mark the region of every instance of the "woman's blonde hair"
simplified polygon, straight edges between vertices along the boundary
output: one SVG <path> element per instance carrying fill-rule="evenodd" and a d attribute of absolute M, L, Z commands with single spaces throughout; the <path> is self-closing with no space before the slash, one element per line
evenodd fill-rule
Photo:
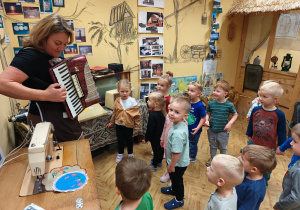
<path fill-rule="evenodd" d="M 52 14 L 44 18 L 37 23 L 32 29 L 29 34 L 29 36 L 24 38 L 23 41 L 23 46 L 26 47 L 30 47 L 34 48 L 38 50 L 44 51 L 44 47 L 43 42 L 49 38 L 49 36 L 55 33 L 61 32 L 65 33 L 69 36 L 69 40 L 68 45 L 72 43 L 73 43 L 74 39 L 73 36 L 73 32 L 67 23 L 60 15 L 56 14 Z"/>

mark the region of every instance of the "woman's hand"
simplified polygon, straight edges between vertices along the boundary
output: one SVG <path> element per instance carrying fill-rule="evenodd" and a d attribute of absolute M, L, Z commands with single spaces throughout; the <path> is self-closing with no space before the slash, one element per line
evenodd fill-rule
<path fill-rule="evenodd" d="M 67 94 L 66 87 L 61 87 L 61 85 L 57 83 L 53 83 L 55 84 L 51 84 L 45 91 L 47 92 L 47 97 L 46 101 L 57 102 L 63 102 L 67 98 Z"/>

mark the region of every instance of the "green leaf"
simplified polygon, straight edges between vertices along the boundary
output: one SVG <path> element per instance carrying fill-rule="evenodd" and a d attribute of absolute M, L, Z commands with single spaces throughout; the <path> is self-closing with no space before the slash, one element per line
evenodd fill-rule
<path fill-rule="evenodd" d="M 108 43 L 114 48 L 117 49 L 115 45 L 111 42 Z"/>
<path fill-rule="evenodd" d="M 130 45 L 134 44 L 134 42 L 126 42 L 125 45 Z"/>
<path fill-rule="evenodd" d="M 99 34 L 96 46 L 97 46 L 101 43 L 103 35 L 103 31 L 101 30 L 99 33 Z"/>
<path fill-rule="evenodd" d="M 92 26 L 91 29 L 90 27 L 88 32 L 90 32 L 95 29 L 99 29 L 99 27 L 97 26 Z"/>
<path fill-rule="evenodd" d="M 127 45 L 125 49 L 126 53 L 127 55 L 129 51 L 129 47 Z"/>
<path fill-rule="evenodd" d="M 109 34 L 110 37 L 112 37 L 112 33 L 115 27 L 115 26 L 111 28 Z"/>

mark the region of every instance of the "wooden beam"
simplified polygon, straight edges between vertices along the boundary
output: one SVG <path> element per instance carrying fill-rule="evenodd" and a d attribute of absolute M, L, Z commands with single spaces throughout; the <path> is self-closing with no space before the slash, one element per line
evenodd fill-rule
<path fill-rule="evenodd" d="M 248 25 L 249 19 L 249 15 L 244 15 L 243 18 L 243 25 L 241 39 L 239 52 L 237 64 L 236 70 L 235 81 L 235 85 L 234 85 L 236 90 L 240 93 L 242 92 L 242 87 L 239 86 L 240 82 L 240 80 L 244 78 L 244 77 L 240 75 L 241 73 L 242 67 L 241 69 L 241 64 L 244 54 L 245 43 L 247 34 Z"/>
<path fill-rule="evenodd" d="M 280 13 L 274 13 L 272 23 L 272 27 L 271 25 L 269 40 L 266 54 L 264 66 L 264 70 L 270 69 L 269 68 L 270 62 L 272 54 L 275 38 L 276 31 L 277 27 L 278 20 L 280 15 Z"/>

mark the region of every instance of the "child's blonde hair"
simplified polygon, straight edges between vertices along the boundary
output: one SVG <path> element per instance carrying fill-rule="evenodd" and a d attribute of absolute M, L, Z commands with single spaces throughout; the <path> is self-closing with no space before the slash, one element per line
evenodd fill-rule
<path fill-rule="evenodd" d="M 300 123 L 299 123 L 295 125 L 294 125 L 292 129 L 291 128 L 291 132 L 295 134 L 300 138 Z"/>
<path fill-rule="evenodd" d="M 123 86 L 125 86 L 130 88 L 131 90 L 131 82 L 130 82 L 126 79 L 122 79 L 120 80 L 116 83 L 117 89 L 120 89 L 121 86 L 125 87 Z"/>
<path fill-rule="evenodd" d="M 189 101 L 190 99 L 188 98 L 190 97 L 185 94 L 179 93 L 172 95 L 170 99 L 170 105 L 175 99 L 180 98 L 184 98 Z"/>
<path fill-rule="evenodd" d="M 192 85 L 198 88 L 200 92 L 201 91 L 202 92 L 203 91 L 203 87 L 200 81 L 193 81 L 188 84 L 191 85 Z"/>
<path fill-rule="evenodd" d="M 160 106 L 160 108 L 161 108 L 164 115 L 166 115 L 166 100 L 163 93 L 160 91 L 153 91 L 155 92 L 151 92 L 149 95 L 150 98 L 150 94 L 152 98 L 153 96 L 154 102 L 158 102 Z"/>
<path fill-rule="evenodd" d="M 258 169 L 262 174 L 267 173 L 271 171 L 276 167 L 277 163 L 276 156 L 275 152 L 271 149 L 267 147 L 258 145 L 249 145 L 245 147 L 244 147 L 242 151 L 242 153 L 245 157 L 246 154 L 249 158 L 249 160 L 248 160 L 250 164 Z"/>
<path fill-rule="evenodd" d="M 219 80 L 215 85 L 214 88 L 220 87 L 221 88 L 226 92 L 229 92 L 231 86 L 230 85 L 227 81 L 223 80 Z"/>
<path fill-rule="evenodd" d="M 189 113 L 190 109 L 191 109 L 191 105 L 187 98 L 183 96 L 184 97 L 178 97 L 173 99 L 172 102 L 173 103 L 178 103 L 184 110 L 186 114 Z"/>
<path fill-rule="evenodd" d="M 158 79 L 161 80 L 162 80 L 166 82 L 168 86 L 171 86 L 173 82 L 172 79 L 172 77 L 170 75 L 172 74 L 173 76 L 173 73 L 168 71 L 168 75 L 163 75 Z"/>
<path fill-rule="evenodd" d="M 261 86 L 260 90 L 264 90 L 270 92 L 270 94 L 274 97 L 278 97 L 278 98 L 282 95 L 284 91 L 280 84 L 274 81 L 267 81 L 269 80 L 265 81 L 263 85 Z"/>
<path fill-rule="evenodd" d="M 230 155 L 222 154 L 217 154 L 213 159 L 213 161 L 218 163 L 221 167 L 222 168 L 217 168 L 217 170 L 221 178 L 222 177 L 225 181 L 225 183 L 230 184 L 228 185 L 234 186 L 238 185 L 243 182 L 244 176 L 244 169 L 243 165 L 239 159 Z"/>

